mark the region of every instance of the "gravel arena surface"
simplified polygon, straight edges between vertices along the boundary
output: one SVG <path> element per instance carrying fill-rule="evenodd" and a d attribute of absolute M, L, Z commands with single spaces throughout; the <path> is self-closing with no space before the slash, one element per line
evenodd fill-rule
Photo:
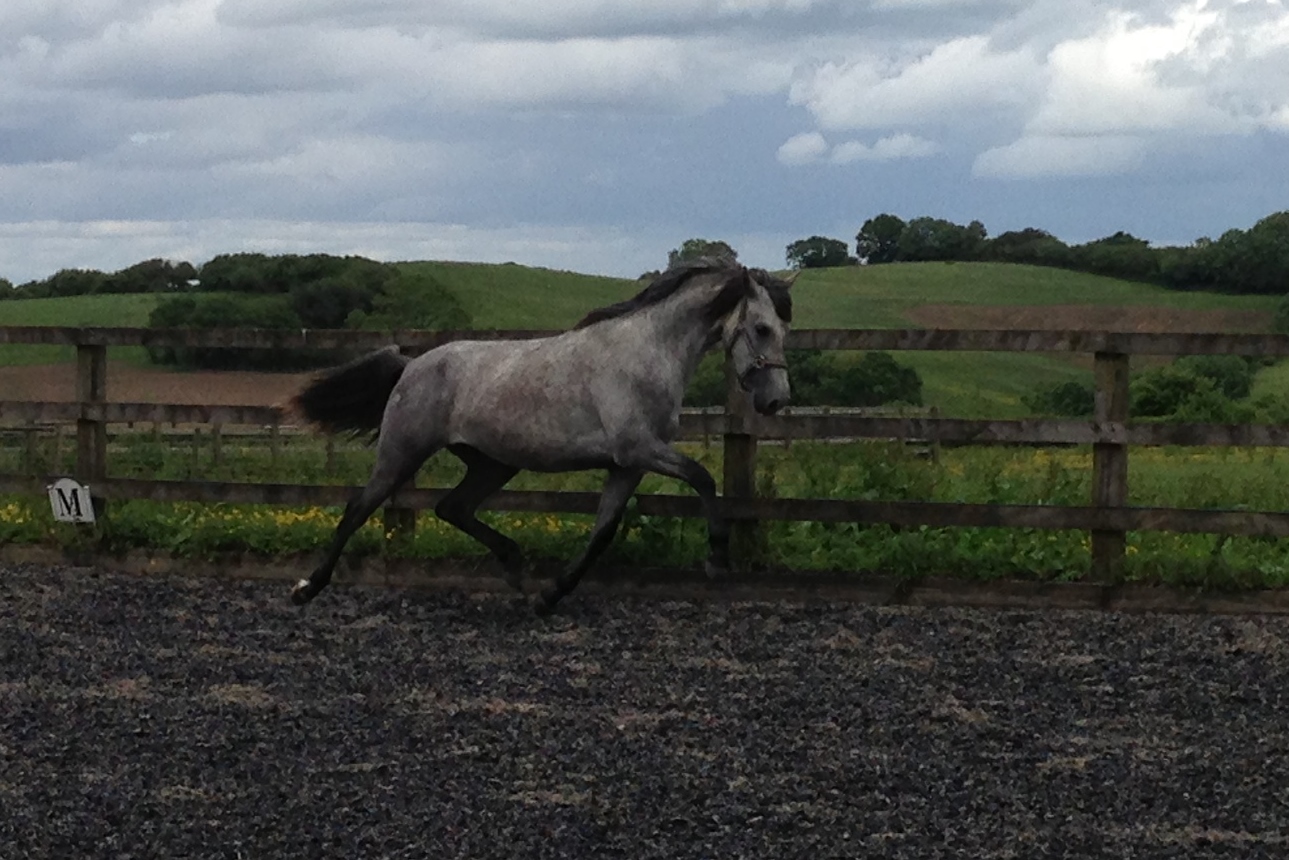
<path fill-rule="evenodd" d="M 0 858 L 378 858 L 1289 857 L 1289 620 L 1280 618 L 889 608 L 820 601 L 671 600 L 576 592 L 551 619 L 539 619 L 514 596 L 333 586 L 303 612 L 289 605 L 286 583 L 109 574 L 88 569 L 11 566 L 0 570 Z"/>

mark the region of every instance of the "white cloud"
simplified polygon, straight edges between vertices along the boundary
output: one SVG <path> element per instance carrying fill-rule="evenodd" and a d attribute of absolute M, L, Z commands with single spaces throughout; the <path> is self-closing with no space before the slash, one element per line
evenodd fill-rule
<path fill-rule="evenodd" d="M 826 63 L 792 85 L 790 101 L 805 106 L 823 129 L 885 128 L 920 124 L 939 124 L 1001 108 L 1016 108 L 1034 100 L 1044 78 L 1039 59 L 1025 48 L 999 52 L 991 48 L 988 38 L 977 35 L 955 39 L 936 46 L 925 54 L 901 61 L 870 55 L 843 62 Z"/>
<path fill-rule="evenodd" d="M 1129 136 L 1058 137 L 1050 136 L 1027 136 L 1007 145 L 990 149 L 980 154 L 974 162 L 973 174 L 982 177 L 1010 179 L 1028 179 L 1044 177 L 1079 177 L 1121 174 L 1141 165 L 1148 147 L 1141 138 Z"/>
<path fill-rule="evenodd" d="M 1194 54 L 1198 37 L 1217 23 L 1219 16 L 1198 4 L 1180 11 L 1166 24 L 1143 24 L 1136 16 L 1120 13 L 1111 15 L 1105 27 L 1091 37 L 1063 42 L 1048 57 L 1050 84 L 1041 103 L 1026 126 L 1034 134 L 1109 134 L 1139 131 L 1161 131 L 1184 127 L 1190 131 L 1221 132 L 1238 130 L 1236 121 L 1208 103 L 1203 85 L 1169 85 L 1160 80 L 1159 67 L 1162 62 L 1189 55 L 1191 62 L 1205 62 Z"/>
<path fill-rule="evenodd" d="M 547 0 L 541 3 L 526 3 L 513 0 L 278 0 L 270 4 L 255 0 L 224 0 L 220 12 L 221 19 L 244 26 L 332 23 L 359 26 L 396 21 L 407 30 L 454 26 L 482 36 L 538 35 L 553 38 L 644 32 L 744 19 L 758 20 L 772 14 L 797 15 L 816 6 L 830 5 L 837 0 L 651 0 L 629 3 L 618 0 Z"/>
<path fill-rule="evenodd" d="M 812 163 L 821 159 L 828 152 L 828 145 L 823 135 L 817 132 L 808 132 L 794 136 L 781 145 L 777 152 L 777 157 L 780 162 L 786 165 L 793 166 Z"/>
<path fill-rule="evenodd" d="M 844 142 L 831 148 L 823 135 L 818 132 L 806 132 L 794 136 L 780 146 L 776 156 L 781 163 L 790 166 L 797 166 L 827 161 L 833 164 L 842 165 L 858 161 L 889 161 L 898 159 L 927 157 L 939 151 L 939 147 L 935 142 L 909 134 L 903 133 L 880 138 L 871 145 L 855 140 Z"/>
<path fill-rule="evenodd" d="M 832 152 L 830 160 L 837 164 L 845 164 L 857 161 L 887 161 L 906 158 L 921 158 L 933 155 L 939 151 L 939 147 L 935 142 L 909 134 L 899 134 L 881 138 L 870 146 L 860 141 L 850 141 L 837 145 Z"/>

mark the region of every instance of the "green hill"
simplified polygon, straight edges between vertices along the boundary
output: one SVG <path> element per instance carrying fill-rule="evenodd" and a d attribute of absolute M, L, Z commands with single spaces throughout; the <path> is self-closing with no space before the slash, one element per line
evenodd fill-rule
<path fill-rule="evenodd" d="M 914 327 L 975 328 L 1100 328 L 1132 321 L 1145 330 L 1186 325 L 1192 329 L 1266 331 L 1277 298 L 1174 291 L 1150 285 L 1058 269 L 999 263 L 911 263 L 803 271 L 794 288 L 796 327 L 889 328 Z M 1091 381 L 1090 364 L 1087 356 L 992 353 L 908 352 L 898 359 L 915 367 L 924 379 L 924 402 L 938 406 L 947 415 L 966 417 L 1016 417 L 1027 413 L 1019 398 L 1036 387 L 1070 380 Z"/>
<path fill-rule="evenodd" d="M 0 325 L 25 326 L 83 326 L 134 327 L 147 325 L 149 315 L 162 296 L 155 294 L 117 294 L 0 301 Z M 0 365 L 46 364 L 74 360 L 74 349 L 70 347 L 0 345 Z M 142 347 L 112 349 L 111 359 L 143 363 L 148 360 Z"/>
<path fill-rule="evenodd" d="M 916 325 L 908 313 L 919 306 L 945 303 L 1005 307 L 1067 305 L 1159 307 L 1190 311 L 1222 310 L 1271 312 L 1277 299 L 1266 296 L 1237 296 L 1200 292 L 1181 292 L 1151 285 L 1059 269 L 1002 263 L 912 263 L 810 270 L 801 273 L 795 292 L 798 327 L 886 328 Z"/>
<path fill-rule="evenodd" d="M 571 327 L 588 311 L 626 298 L 643 288 L 644 284 L 637 281 L 522 266 L 513 263 L 492 264 L 443 262 L 411 262 L 398 264 L 404 269 L 429 274 L 454 293 L 472 316 L 476 327 L 492 329 L 554 329 Z"/>
<path fill-rule="evenodd" d="M 1172 291 L 1157 287 L 1057 269 L 992 263 L 912 263 L 803 271 L 795 286 L 795 327 L 883 328 L 904 327 L 1006 328 L 1011 327 L 1101 327 L 1131 322 L 1144 329 L 1185 325 L 1194 330 L 1265 330 L 1277 298 Z M 624 299 L 642 288 L 641 282 L 508 264 L 405 262 L 402 267 L 431 274 L 459 297 L 479 328 L 541 329 L 569 327 L 590 309 Z M 897 358 L 916 367 L 924 378 L 924 399 L 948 415 L 1005 417 L 1025 414 L 1019 398 L 1036 385 L 1091 377 L 1087 356 L 945 353 L 907 353 Z M 154 295 L 117 295 L 0 302 L 0 325 L 143 325 L 159 297 Z M 0 364 L 23 364 L 71 359 L 71 350 L 51 347 L 0 347 Z M 1271 374 L 1259 391 L 1289 389 L 1289 373 Z M 143 361 L 142 350 L 113 350 L 113 358 Z"/>

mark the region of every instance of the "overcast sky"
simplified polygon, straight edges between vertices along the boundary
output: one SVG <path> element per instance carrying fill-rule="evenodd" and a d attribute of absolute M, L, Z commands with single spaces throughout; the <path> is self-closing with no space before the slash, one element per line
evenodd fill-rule
<path fill-rule="evenodd" d="M 852 242 L 863 221 L 881 212 L 984 222 L 991 235 L 1035 225 L 1074 243 L 1125 230 L 1159 244 L 1186 244 L 1289 208 L 1289 10 L 1278 0 L 373 0 L 0 0 L 0 276 L 17 283 L 72 266 L 112 270 L 155 256 L 200 262 L 235 251 L 357 253 L 379 258 L 505 261 L 632 277 L 665 264 L 667 251 L 691 236 L 728 241 L 749 264 L 782 267 L 785 244 L 816 233 Z"/>

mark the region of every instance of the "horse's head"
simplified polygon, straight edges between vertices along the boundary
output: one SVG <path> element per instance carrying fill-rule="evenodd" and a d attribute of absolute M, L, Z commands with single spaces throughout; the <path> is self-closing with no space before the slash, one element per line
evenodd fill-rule
<path fill-rule="evenodd" d="M 775 278 L 763 270 L 747 270 L 747 287 L 742 300 L 735 311 L 725 318 L 721 340 L 731 360 L 740 386 L 751 396 L 753 405 L 757 412 L 768 415 L 775 413 L 790 402 L 791 392 L 785 353 L 785 343 L 791 320 L 791 298 L 789 289 L 795 277 L 787 280 Z"/>

